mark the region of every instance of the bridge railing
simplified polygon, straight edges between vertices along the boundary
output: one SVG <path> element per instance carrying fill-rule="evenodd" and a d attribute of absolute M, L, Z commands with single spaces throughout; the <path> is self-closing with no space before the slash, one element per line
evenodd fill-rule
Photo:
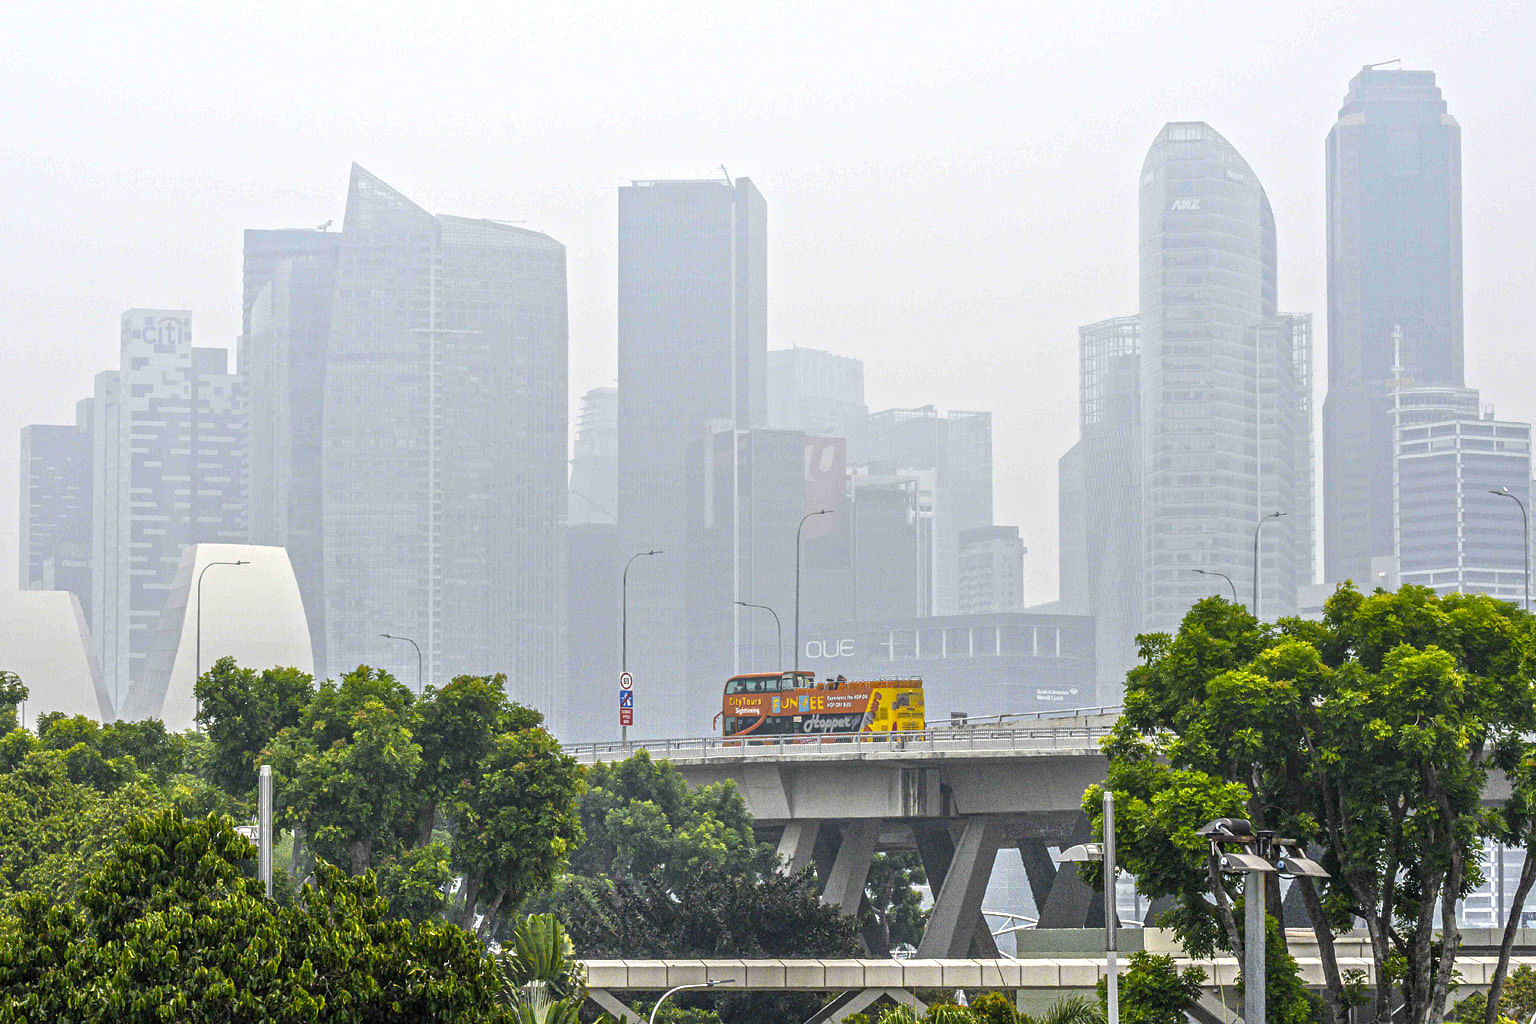
<path fill-rule="evenodd" d="M 1058 749 L 1077 750 L 1095 746 L 1110 730 L 1108 723 L 1063 723 L 1047 727 L 969 725 L 963 728 L 941 727 L 918 731 L 832 735 L 790 734 L 762 737 L 725 738 L 718 736 L 601 742 L 566 746 L 566 752 L 585 763 L 626 758 L 642 749 L 661 759 L 695 758 L 786 759 L 838 756 L 849 753 L 943 754 L 947 753 Z"/>

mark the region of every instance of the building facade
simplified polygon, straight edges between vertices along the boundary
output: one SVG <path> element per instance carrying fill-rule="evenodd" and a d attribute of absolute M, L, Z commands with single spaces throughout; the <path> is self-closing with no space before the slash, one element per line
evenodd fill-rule
<path fill-rule="evenodd" d="M 93 400 L 85 399 L 76 405 L 76 422 L 72 425 L 30 425 L 22 429 L 20 454 L 19 585 L 21 590 L 64 590 L 78 597 L 88 622 L 91 594 L 92 422 Z"/>
<path fill-rule="evenodd" d="M 92 586 L 91 631 L 105 686 L 115 709 L 127 706 L 134 688 L 145 683 L 146 659 L 185 547 L 198 543 L 245 543 L 248 533 L 246 394 L 243 379 L 228 371 L 226 350 L 193 347 L 190 315 L 186 311 L 133 309 L 122 316 L 120 369 L 98 375 L 93 408 Z"/>
<path fill-rule="evenodd" d="M 988 526 L 962 531 L 959 538 L 959 602 L 962 615 L 1018 612 L 1023 610 L 1023 562 L 1026 551 L 1016 526 Z"/>
<path fill-rule="evenodd" d="M 868 415 L 864 397 L 864 366 L 860 360 L 814 349 L 792 348 L 772 350 L 767 353 L 768 426 L 775 429 L 802 431 L 808 435 L 844 438 L 847 442 L 847 457 L 850 464 L 859 464 L 865 457 Z"/>
<path fill-rule="evenodd" d="M 329 340 L 340 234 L 311 230 L 247 230 L 244 239 L 244 311 L 240 367 L 249 387 L 251 543 L 286 548 L 302 597 L 314 648 L 313 659 L 319 673 L 326 676 L 323 531 L 324 513 L 321 478 L 326 359 Z"/>
<path fill-rule="evenodd" d="M 409 647 L 378 634 L 412 637 L 422 650 L 426 685 L 441 685 L 461 674 L 506 673 L 509 695 L 558 719 L 564 707 L 567 460 L 567 314 L 564 246 L 545 235 L 502 223 L 429 213 L 370 173 L 354 165 L 336 267 L 336 289 L 326 358 L 321 474 L 322 480 L 326 658 L 332 673 L 364 664 L 396 668 L 408 679 L 414 667 Z"/>
<path fill-rule="evenodd" d="M 919 408 L 887 410 L 871 414 L 866 462 L 872 474 L 887 476 L 909 475 L 927 481 L 932 517 L 929 606 L 924 612 L 937 615 L 954 614 L 959 611 L 959 535 L 963 530 L 992 525 L 993 499 L 991 413 L 955 410 L 941 416 L 932 405 Z"/>
<path fill-rule="evenodd" d="M 1268 619 L 1294 611 L 1297 581 L 1311 576 L 1295 560 L 1309 516 L 1294 515 L 1304 467 L 1298 466 L 1298 433 L 1306 430 L 1296 365 L 1294 321 L 1276 313 L 1276 232 L 1267 196 L 1253 171 L 1225 138 L 1203 122 L 1167 124 L 1154 142 L 1142 170 L 1140 196 L 1143 629 L 1171 632 L 1194 602 L 1210 593 L 1208 581 L 1193 570 L 1222 571 L 1235 580 L 1240 593 L 1251 592 L 1254 575 L 1252 550 L 1256 524 L 1273 511 L 1287 515 L 1266 525 L 1261 533 L 1259 613 Z"/>
<path fill-rule="evenodd" d="M 688 525 L 688 458 L 690 446 L 704 443 L 717 429 L 746 430 L 766 424 L 766 201 L 748 178 L 702 181 L 638 181 L 618 190 L 618 513 L 620 557 L 653 548 L 663 552 L 632 572 L 629 588 L 629 664 L 639 692 L 676 693 L 686 686 Z M 663 726 L 657 716 L 650 727 L 636 724 L 641 736 Z"/>
<path fill-rule="evenodd" d="M 595 388 L 582 395 L 570 471 L 569 522 L 572 526 L 590 523 L 614 525 L 617 521 L 618 435 L 618 398 L 616 388 Z"/>
<path fill-rule="evenodd" d="M 1327 143 L 1328 335 L 1328 391 L 1323 410 L 1325 579 L 1364 581 L 1372 558 L 1393 555 L 1393 428 L 1390 399 L 1395 329 L 1402 328 L 1404 374 L 1420 386 L 1463 384 L 1462 244 L 1460 127 L 1448 111 L 1432 72 L 1366 67 L 1353 78 Z"/>
<path fill-rule="evenodd" d="M 1101 693 L 1122 685 L 1124 674 L 1136 661 L 1136 636 L 1141 630 L 1141 424 L 1140 317 L 1132 315 L 1112 318 L 1079 328 L 1080 385 L 1079 404 L 1080 439 L 1059 461 L 1060 599 L 1062 612 L 1091 615 L 1096 621 L 1097 666 L 1101 673 Z"/>

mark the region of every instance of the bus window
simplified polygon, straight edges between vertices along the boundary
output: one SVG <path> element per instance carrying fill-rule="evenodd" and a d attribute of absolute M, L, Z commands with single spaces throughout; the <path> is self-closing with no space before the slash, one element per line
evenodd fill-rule
<path fill-rule="evenodd" d="M 743 680 L 732 678 L 727 681 L 725 689 L 725 695 L 731 695 L 738 694 L 743 692 Z"/>
<path fill-rule="evenodd" d="M 794 675 L 791 671 L 782 674 L 778 681 L 780 689 L 785 691 L 794 689 Z"/>

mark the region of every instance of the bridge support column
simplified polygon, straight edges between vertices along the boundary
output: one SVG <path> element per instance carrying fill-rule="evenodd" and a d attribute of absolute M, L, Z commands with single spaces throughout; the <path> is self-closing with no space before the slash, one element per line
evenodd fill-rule
<path fill-rule="evenodd" d="M 903 989 L 872 988 L 845 993 L 810 1017 L 804 1024 L 835 1024 L 846 1017 L 863 1011 L 883 996 L 891 998 L 894 1002 L 911 1007 L 916 1015 L 925 1014 L 928 1008 L 914 993 Z"/>
<path fill-rule="evenodd" d="M 935 904 L 917 954 L 921 958 L 964 958 L 970 955 L 997 958 L 996 947 L 981 912 L 983 899 L 1000 843 L 995 829 L 983 817 L 966 821 L 941 878 L 929 877 L 936 893 Z M 977 948 L 991 951 L 986 953 L 972 953 Z M 925 844 L 919 837 L 920 853 Z"/>
<path fill-rule="evenodd" d="M 820 900 L 823 905 L 836 906 L 844 916 L 852 917 L 858 914 L 880 829 L 880 820 L 868 819 L 842 824 L 840 842 Z"/>
<path fill-rule="evenodd" d="M 1037 928 L 1078 928 L 1103 926 L 1103 894 L 1092 889 L 1082 879 L 1075 867 L 1064 865 L 1053 872 L 1046 897 L 1042 900 L 1037 891 L 1036 900 L 1039 917 Z M 1069 842 L 1087 842 L 1091 837 L 1085 818 Z M 1025 854 L 1021 843 L 1021 851 L 1028 871 L 1032 859 L 1037 861 L 1036 868 L 1040 871 L 1037 854 L 1031 853 Z M 1042 841 L 1037 850 L 1049 863 L 1049 855 Z M 1035 884 L 1035 875 L 1031 871 L 1029 875 L 1032 890 Z"/>
<path fill-rule="evenodd" d="M 781 862 L 780 867 L 781 873 L 792 876 L 797 874 L 813 864 L 813 855 L 819 829 L 819 822 L 792 822 L 786 826 L 779 843 L 777 852 Z"/>
<path fill-rule="evenodd" d="M 587 998 L 612 1017 L 619 1024 L 642 1024 L 641 1018 L 635 1014 L 633 1010 L 606 990 L 588 990 Z"/>

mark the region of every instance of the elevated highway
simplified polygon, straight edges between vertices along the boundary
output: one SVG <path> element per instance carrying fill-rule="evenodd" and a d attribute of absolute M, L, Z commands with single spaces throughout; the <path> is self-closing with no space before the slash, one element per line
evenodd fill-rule
<path fill-rule="evenodd" d="M 998 952 L 981 914 L 981 904 L 998 850 L 1015 846 L 1019 851 L 1045 927 L 1083 927 L 1103 908 L 1072 870 L 1058 875 L 1049 848 L 1087 839 L 1087 823 L 1080 809 L 1084 789 L 1105 778 L 1106 764 L 1099 745 L 1112 727 L 1118 708 L 1095 708 L 1069 713 L 1049 713 L 973 721 L 908 733 L 835 737 L 784 736 L 730 741 L 708 737 L 580 745 L 568 751 L 587 764 L 625 759 L 641 749 L 673 763 L 691 786 L 734 780 L 765 837 L 775 842 L 789 872 L 815 863 L 825 884 L 822 900 L 856 915 L 874 852 L 916 850 L 936 896 L 919 957 L 996 957 Z"/>

